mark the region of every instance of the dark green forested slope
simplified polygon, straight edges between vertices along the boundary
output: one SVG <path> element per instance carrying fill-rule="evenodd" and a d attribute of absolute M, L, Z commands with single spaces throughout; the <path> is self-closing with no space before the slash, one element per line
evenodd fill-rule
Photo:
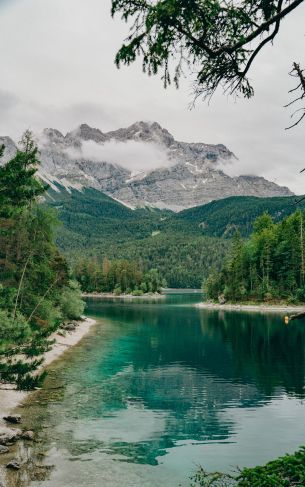
<path fill-rule="evenodd" d="M 60 191 L 49 190 L 46 200 L 47 205 L 58 210 L 58 214 L 63 225 L 58 234 L 58 244 L 64 249 L 90 249 L 94 248 L 102 242 L 109 241 L 111 246 L 114 240 L 116 243 L 145 238 L 154 232 L 159 230 L 160 224 L 162 227 L 162 220 L 172 213 L 171 212 L 148 208 L 133 210 L 97 190 L 89 188 L 84 188 L 81 192 L 73 189 L 69 192 L 60 187 Z"/>
<path fill-rule="evenodd" d="M 175 220 L 190 223 L 195 227 L 200 227 L 204 235 L 223 237 L 230 237 L 238 230 L 242 236 L 248 236 L 251 232 L 253 228 L 253 223 L 256 218 L 264 212 L 268 212 L 276 223 L 291 214 L 296 210 L 296 206 L 295 201 L 300 197 L 279 197 L 263 198 L 251 196 L 238 196 L 226 198 L 221 200 L 213 201 L 205 205 L 196 207 L 182 211 L 176 215 Z M 299 204 L 299 208 L 305 208 L 305 200 Z"/>
<path fill-rule="evenodd" d="M 229 240 L 207 237 L 203 237 L 189 236 L 171 233 L 161 234 L 141 240 L 127 242 L 117 245 L 114 242 L 112 246 L 104 245 L 100 246 L 96 255 L 101 256 L 106 256 L 111 259 L 119 258 L 139 261 L 141 267 L 145 270 L 153 268 L 157 268 L 169 287 L 178 288 L 200 288 L 203 279 L 209 275 L 211 266 L 219 270 L 225 254 L 230 244 Z"/>
<path fill-rule="evenodd" d="M 69 192 L 59 186 L 59 191 L 49 190 L 47 200 L 48 205 L 58 209 L 60 219 L 64 224 L 65 230 L 77 234 L 77 238 L 73 245 L 77 248 L 79 246 L 92 247 L 102 236 L 104 240 L 114 236 L 117 242 L 145 238 L 156 232 L 171 234 L 178 233 L 183 235 L 194 236 L 231 237 L 238 228 L 242 236 L 247 236 L 251 233 L 254 220 L 264 212 L 268 212 L 276 222 L 293 213 L 296 208 L 295 200 L 299 197 L 282 197 L 262 198 L 251 196 L 244 196 L 232 197 L 210 202 L 208 204 L 188 209 L 176 214 L 168 210 L 160 210 L 149 207 L 133 210 L 128 207 L 97 190 L 88 188 L 78 191 L 73 189 Z M 305 209 L 305 200 L 298 206 Z M 61 231 L 58 238 L 61 238 L 65 233 Z"/>
<path fill-rule="evenodd" d="M 128 208 L 97 190 L 85 188 L 82 192 L 74 190 L 57 192 L 53 190 L 48 193 L 47 204 L 58 210 L 59 217 L 63 224 L 59 230 L 57 240 L 59 245 L 70 259 L 74 263 L 84 256 L 94 257 L 101 263 L 106 256 L 110 259 L 126 259 L 132 261 L 138 261 L 141 268 L 145 271 L 153 268 L 157 268 L 170 287 L 200 287 L 203 277 L 207 277 L 211 266 L 219 267 L 229 242 L 218 239 L 202 236 L 202 231 L 199 226 L 190 222 L 177 219 L 171 211 L 146 208 L 133 210 Z"/>
<path fill-rule="evenodd" d="M 198 287 L 207 276 L 211 267 L 219 269 L 230 239 L 238 228 L 242 236 L 248 236 L 252 229 L 253 222 L 257 216 L 266 211 L 277 221 L 294 212 L 296 208 L 295 197 L 260 198 L 254 197 L 233 197 L 212 202 L 206 205 L 185 210 L 177 214 L 170 211 L 147 208 L 133 210 L 116 201 L 99 191 L 87 188 L 82 191 L 73 190 L 69 192 L 60 188 L 59 192 L 49 190 L 47 204 L 57 209 L 62 225 L 58 233 L 58 244 L 69 257 L 74 262 L 84 255 L 97 258 L 100 262 L 106 257 L 110 259 L 126 259 L 139 262 L 144 270 L 158 268 L 170 287 Z M 305 202 L 300 205 L 305 208 Z"/>

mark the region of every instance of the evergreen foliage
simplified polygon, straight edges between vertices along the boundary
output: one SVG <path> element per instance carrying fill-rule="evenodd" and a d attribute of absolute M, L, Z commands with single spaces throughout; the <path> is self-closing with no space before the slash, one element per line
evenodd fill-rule
<path fill-rule="evenodd" d="M 116 260 L 110 261 L 105 257 L 102 264 L 95 259 L 85 259 L 78 262 L 74 269 L 75 276 L 80 284 L 83 291 L 88 292 L 112 292 L 118 295 L 122 293 L 138 295 L 146 293 L 161 293 L 162 287 L 166 287 L 166 282 L 161 276 L 157 269 L 151 269 L 145 272 L 141 270 L 137 262 L 122 260 Z"/>
<path fill-rule="evenodd" d="M 238 232 L 234 235 L 231 247 L 224 261 L 221 272 L 212 271 L 205 283 L 205 289 L 208 297 L 215 300 L 222 294 L 228 300 L 232 302 L 245 301 L 286 301 L 292 303 L 303 302 L 305 298 L 305 264 L 304 259 L 305 251 L 304 232 L 305 212 L 299 210 L 279 223 L 274 223 L 270 215 L 265 213 L 256 219 L 253 226 L 253 231 L 248 240 L 243 240 Z"/>
<path fill-rule="evenodd" d="M 281 1 L 271 0 L 233 0 L 224 3 L 218 0 L 112 0 L 112 15 L 119 14 L 130 26 L 129 35 L 117 53 L 115 60 L 118 67 L 131 64 L 140 57 L 143 71 L 156 76 L 160 71 L 165 88 L 173 81 L 178 87 L 180 77 L 187 70 L 191 73 L 195 95 L 210 98 L 220 86 L 228 93 L 235 93 L 249 98 L 255 94 L 249 76 L 249 70 L 264 46 L 271 44 L 280 31 L 283 19 L 302 4 L 303 0 Z M 292 91 L 301 90 L 296 100 L 303 99 L 304 73 L 299 64 L 293 63 L 293 75 L 298 78 L 298 86 Z M 305 109 L 301 108 L 302 117 Z"/>
<path fill-rule="evenodd" d="M 39 199 L 47 189 L 36 176 L 39 164 L 38 151 L 30 132 L 26 132 L 22 140 L 21 145 L 13 159 L 0 167 L 0 339 L 0 380 L 14 382 L 21 388 L 37 387 L 45 374 L 39 375 L 35 372 L 42 360 L 34 358 L 41 355 L 50 345 L 47 338 L 64 319 L 79 318 L 84 308 L 79 289 L 70 283 L 70 275 L 67 263 L 55 245 L 54 236 L 57 220 L 53 211 L 45 209 L 39 204 Z"/>
<path fill-rule="evenodd" d="M 176 214 L 170 211 L 146 208 L 132 210 L 99 191 L 85 187 L 82 192 L 72 189 L 70 193 L 60 186 L 57 191 L 49 189 L 47 196 L 47 205 L 57 210 L 59 217 L 63 224 L 57 228 L 57 243 L 73 264 L 85 255 L 92 258 L 97 257 L 100 261 L 104 258 L 137 261 L 141 269 L 145 271 L 156 267 L 165 279 L 169 287 L 180 288 L 199 288 L 203 278 L 206 279 L 212 267 L 219 270 L 226 251 L 230 245 L 230 240 L 238 228 L 242 236 L 248 236 L 253 228 L 253 220 L 267 210 L 276 222 L 295 212 L 295 197 L 260 198 L 256 197 L 232 197 L 216 201 L 197 207 L 188 209 Z"/>
<path fill-rule="evenodd" d="M 301 447 L 298 451 L 293 454 L 284 456 L 270 462 L 263 466 L 259 466 L 252 468 L 245 468 L 240 470 L 235 476 L 218 472 L 208 473 L 201 468 L 197 472 L 193 479 L 192 487 L 280 487 L 305 486 L 305 448 Z"/>
<path fill-rule="evenodd" d="M 253 230 L 253 223 L 258 216 L 267 211 L 272 217 L 274 222 L 278 222 L 296 211 L 295 203 L 296 197 L 266 197 L 244 196 L 235 196 L 213 201 L 207 204 L 184 210 L 175 215 L 175 219 L 201 229 L 201 234 L 216 237 L 231 238 L 237 230 L 244 237 L 248 237 Z M 305 208 L 305 201 L 302 201 L 299 206 L 301 210 Z"/>
<path fill-rule="evenodd" d="M 132 241 L 110 247 L 108 245 L 100 248 L 101 254 L 113 259 L 117 258 L 137 261 L 142 269 L 146 271 L 152 268 L 158 269 L 163 278 L 166 280 L 168 287 L 175 288 L 200 288 L 203 279 L 209 275 L 210 269 L 213 265 L 216 269 L 220 269 L 224 256 L 230 244 L 228 240 L 206 237 L 193 237 L 190 235 L 180 235 L 172 232 L 149 237 L 140 241 Z"/>

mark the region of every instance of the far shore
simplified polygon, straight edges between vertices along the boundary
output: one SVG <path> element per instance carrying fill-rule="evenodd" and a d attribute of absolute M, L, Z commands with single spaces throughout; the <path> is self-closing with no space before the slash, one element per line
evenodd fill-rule
<path fill-rule="evenodd" d="M 264 314 L 265 312 L 282 313 L 305 312 L 305 305 L 296 305 L 274 304 L 264 304 L 266 303 L 258 304 L 233 304 L 227 303 L 223 304 L 208 302 L 202 302 L 194 305 L 198 308 L 203 309 L 219 310 L 236 311 L 263 312 Z"/>
<path fill-rule="evenodd" d="M 90 318 L 84 317 L 77 325 L 75 330 L 71 331 L 67 331 L 65 336 L 62 336 L 59 332 L 59 330 L 50 336 L 50 340 L 55 340 L 53 347 L 49 351 L 44 354 L 44 361 L 39 370 L 40 372 L 63 355 L 65 351 L 76 345 L 89 331 L 96 321 Z M 32 393 L 32 391 L 20 391 L 16 390 L 14 385 L 4 384 L 0 384 L 0 426 L 4 424 L 3 419 L 2 418 L 8 415 L 26 399 L 28 395 Z"/>
<path fill-rule="evenodd" d="M 130 294 L 121 294 L 117 295 L 113 293 L 100 293 L 94 292 L 92 293 L 82 293 L 82 297 L 85 298 L 109 298 L 130 299 L 145 299 L 149 298 L 158 299 L 163 299 L 166 295 L 162 293 L 145 293 L 139 296 Z"/>

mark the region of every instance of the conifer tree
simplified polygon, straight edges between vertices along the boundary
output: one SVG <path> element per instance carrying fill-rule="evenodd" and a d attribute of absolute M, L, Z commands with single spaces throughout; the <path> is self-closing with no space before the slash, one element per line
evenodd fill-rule
<path fill-rule="evenodd" d="M 57 224 L 57 219 L 53 212 L 42 208 L 38 201 L 47 189 L 36 174 L 39 166 L 38 151 L 30 132 L 26 132 L 14 157 L 0 168 L 0 340 L 0 380 L 16 382 L 19 388 L 34 388 L 42 379 L 45 374 L 32 376 L 42 359 L 34 359 L 49 347 L 47 337 L 63 320 L 80 316 L 84 307 L 80 297 L 80 291 L 70 280 L 70 275 L 67 263 L 56 247 L 54 230 Z M 23 360 L 17 359 L 18 355 Z M 1 147 L 2 156 L 4 151 Z"/>

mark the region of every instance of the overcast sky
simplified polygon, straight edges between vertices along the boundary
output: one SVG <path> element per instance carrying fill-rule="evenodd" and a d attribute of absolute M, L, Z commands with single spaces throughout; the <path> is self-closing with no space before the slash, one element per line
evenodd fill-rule
<path fill-rule="evenodd" d="M 299 170 L 305 167 L 305 123 L 288 132 L 283 129 L 289 124 L 290 111 L 282 107 L 290 100 L 288 92 L 294 85 L 288 73 L 293 60 L 305 65 L 305 4 L 301 6 L 284 21 L 279 36 L 273 45 L 265 49 L 251 73 L 255 90 L 255 97 L 250 101 L 229 99 L 220 93 L 209 104 L 199 101 L 192 111 L 188 107 L 192 99 L 190 79 L 182 81 L 180 91 L 173 88 L 164 91 L 160 78 L 144 76 L 139 64 L 117 70 L 113 62 L 115 54 L 127 31 L 119 18 L 110 19 L 110 0 L 0 0 L 0 53 L 1 67 L 0 90 L 0 134 L 18 138 L 25 129 L 30 128 L 37 133 L 45 127 L 54 127 L 64 132 L 73 129 L 83 122 L 106 131 L 129 125 L 138 120 L 157 121 L 171 132 L 178 140 L 225 144 L 239 159 L 229 172 L 239 174 L 258 174 L 278 183 L 287 185 L 297 193 L 305 193 L 305 175 L 299 175 Z"/>

